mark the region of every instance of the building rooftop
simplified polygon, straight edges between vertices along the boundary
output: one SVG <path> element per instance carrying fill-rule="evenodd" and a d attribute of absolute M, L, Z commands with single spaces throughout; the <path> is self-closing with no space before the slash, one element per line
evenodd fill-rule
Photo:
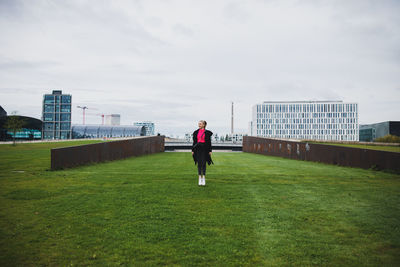
<path fill-rule="evenodd" d="M 7 112 L 4 110 L 2 106 L 0 106 L 0 117 L 3 116 L 7 116 Z"/>

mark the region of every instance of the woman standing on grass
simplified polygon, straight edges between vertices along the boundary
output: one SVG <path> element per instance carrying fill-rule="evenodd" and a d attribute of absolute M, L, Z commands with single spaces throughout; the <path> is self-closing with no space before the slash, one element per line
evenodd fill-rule
<path fill-rule="evenodd" d="M 211 140 L 211 136 L 214 134 L 210 131 L 205 129 L 207 122 L 201 119 L 198 124 L 199 129 L 193 132 L 193 138 L 192 155 L 195 162 L 198 166 L 199 184 L 201 186 L 205 186 L 206 163 L 210 164 L 213 163 L 211 157 L 212 151 Z"/>

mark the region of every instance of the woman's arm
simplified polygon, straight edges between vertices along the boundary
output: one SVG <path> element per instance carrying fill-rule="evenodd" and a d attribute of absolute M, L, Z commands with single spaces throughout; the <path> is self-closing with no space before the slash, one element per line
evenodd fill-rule
<path fill-rule="evenodd" d="M 197 135 L 195 134 L 196 132 L 197 131 L 193 132 L 193 138 L 192 151 L 192 155 L 194 151 L 194 147 L 197 142 Z"/>
<path fill-rule="evenodd" d="M 212 151 L 212 148 L 211 137 L 213 133 L 210 131 L 209 130 L 209 134 L 207 136 L 207 141 L 208 151 L 210 155 Z"/>

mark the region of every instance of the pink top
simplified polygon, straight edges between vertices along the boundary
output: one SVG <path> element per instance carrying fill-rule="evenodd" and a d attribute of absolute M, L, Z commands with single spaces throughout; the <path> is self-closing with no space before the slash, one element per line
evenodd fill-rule
<path fill-rule="evenodd" d="M 197 142 L 201 143 L 205 143 L 205 129 L 199 129 L 197 136 Z"/>

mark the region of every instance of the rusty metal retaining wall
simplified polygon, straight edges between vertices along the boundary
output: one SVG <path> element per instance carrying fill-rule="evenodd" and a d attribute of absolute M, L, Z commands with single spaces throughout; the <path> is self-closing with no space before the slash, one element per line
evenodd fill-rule
<path fill-rule="evenodd" d="M 371 168 L 380 169 L 388 169 L 398 171 L 400 171 L 400 153 L 373 150 L 321 144 L 312 144 L 304 142 L 288 141 L 249 136 L 243 136 L 243 152 L 248 152 L 294 159 L 334 164 L 342 166 L 357 167 L 367 169 Z"/>
<path fill-rule="evenodd" d="M 68 147 L 51 149 L 51 169 L 54 170 L 79 166 L 94 163 L 115 160 L 129 157 L 155 153 L 164 151 L 164 136 L 150 136 L 148 137 L 138 137 L 130 139 L 83 145 Z"/>

